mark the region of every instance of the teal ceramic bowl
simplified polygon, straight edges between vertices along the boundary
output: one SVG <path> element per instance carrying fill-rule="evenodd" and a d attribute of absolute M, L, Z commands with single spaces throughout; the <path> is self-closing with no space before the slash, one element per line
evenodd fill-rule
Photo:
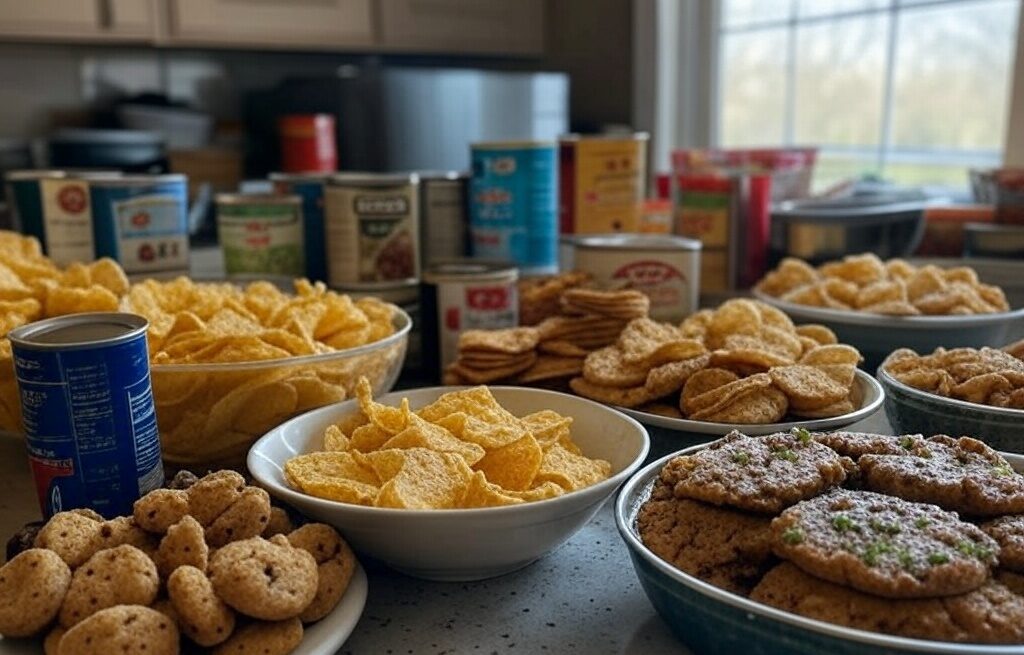
<path fill-rule="evenodd" d="M 884 407 L 889 422 L 896 434 L 921 434 L 926 435 L 945 434 L 953 437 L 966 436 L 977 438 L 997 450 L 1015 453 L 1024 453 L 1024 410 L 993 407 L 940 396 L 911 387 L 895 379 L 879 367 L 877 377 L 885 391 Z"/>
<path fill-rule="evenodd" d="M 803 617 L 769 607 L 715 587 L 683 572 L 661 559 L 643 545 L 635 529 L 636 512 L 649 496 L 651 488 L 661 468 L 674 456 L 693 452 L 707 446 L 699 445 L 671 454 L 643 468 L 626 482 L 617 499 L 615 510 L 618 529 L 629 550 L 633 565 L 640 581 L 653 606 L 681 641 L 696 654 L 707 655 L 884 655 L 935 653 L 950 655 L 1020 655 L 1024 650 L 1021 646 L 983 646 L 902 638 L 843 627 Z M 1018 470 L 1024 470 L 1024 458 L 1010 454 L 1007 458 Z"/>

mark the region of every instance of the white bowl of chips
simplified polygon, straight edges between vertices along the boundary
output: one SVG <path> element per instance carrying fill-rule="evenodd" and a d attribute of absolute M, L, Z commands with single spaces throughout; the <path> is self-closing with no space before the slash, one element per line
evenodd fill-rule
<path fill-rule="evenodd" d="M 572 419 L 571 436 L 585 457 L 602 459 L 611 465 L 606 478 L 593 484 L 549 498 L 505 506 L 493 506 L 468 509 L 401 509 L 367 506 L 316 497 L 293 489 L 286 478 L 285 465 L 292 458 L 324 449 L 324 432 L 361 411 L 355 399 L 312 411 L 275 428 L 255 444 L 247 457 L 250 472 L 270 493 L 308 515 L 337 527 L 357 550 L 410 575 L 433 580 L 460 581 L 492 578 L 526 566 L 568 540 L 578 529 L 588 522 L 625 479 L 642 464 L 649 450 L 649 436 L 641 424 L 619 412 L 583 398 L 540 389 L 513 387 L 492 387 L 493 397 L 514 416 L 520 417 L 548 410 Z M 428 406 L 454 387 L 419 389 L 388 394 L 379 399 L 380 404 L 394 406 L 406 398 L 412 410 Z"/>

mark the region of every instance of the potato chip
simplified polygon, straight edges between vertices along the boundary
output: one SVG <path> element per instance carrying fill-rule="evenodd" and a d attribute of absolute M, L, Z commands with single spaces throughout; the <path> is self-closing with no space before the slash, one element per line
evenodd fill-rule
<path fill-rule="evenodd" d="M 365 453 L 377 450 L 393 436 L 392 433 L 382 429 L 376 425 L 369 423 L 355 428 L 351 433 L 349 440 L 349 449 Z"/>
<path fill-rule="evenodd" d="M 801 357 L 799 363 L 807 365 L 832 364 L 859 364 L 863 359 L 859 352 L 851 346 L 843 344 L 831 344 L 821 346 L 812 350 Z"/>
<path fill-rule="evenodd" d="M 340 452 L 348 451 L 351 446 L 349 437 L 340 429 L 338 425 L 330 425 L 325 431 L 323 438 L 323 443 L 322 447 L 324 451 L 329 452 L 333 451 Z"/>
<path fill-rule="evenodd" d="M 848 397 L 829 405 L 821 408 L 810 410 L 803 410 L 791 409 L 791 413 L 795 416 L 807 419 L 818 419 L 829 418 L 846 414 L 853 412 L 857 407 L 853 400 Z"/>
<path fill-rule="evenodd" d="M 787 396 L 774 387 L 769 386 L 755 389 L 749 392 L 736 396 L 723 406 L 699 411 L 690 416 L 691 419 L 720 423 L 751 424 L 761 424 L 778 422 L 785 416 L 788 408 Z"/>
<path fill-rule="evenodd" d="M 703 340 L 707 332 L 714 314 L 710 309 L 703 309 L 696 312 L 683 320 L 679 327 L 680 332 L 684 338 L 691 338 Z"/>
<path fill-rule="evenodd" d="M 894 279 L 905 280 L 913 275 L 916 270 L 916 268 L 905 260 L 900 258 L 894 258 L 887 261 L 885 265 L 886 271 L 890 278 Z"/>
<path fill-rule="evenodd" d="M 906 286 L 902 281 L 898 280 L 893 281 L 885 280 L 881 280 L 860 288 L 856 293 L 854 307 L 861 308 L 868 306 L 891 301 L 906 301 Z"/>
<path fill-rule="evenodd" d="M 993 393 L 1012 391 L 1013 386 L 1006 377 L 997 373 L 987 373 L 969 379 L 953 387 L 949 392 L 950 396 L 969 402 L 984 404 Z"/>
<path fill-rule="evenodd" d="M 711 367 L 694 373 L 685 383 L 681 397 L 681 408 L 685 414 L 690 414 L 700 408 L 695 402 L 696 398 L 710 391 L 735 381 L 739 379 L 737 375 L 731 371 L 724 369 Z"/>
<path fill-rule="evenodd" d="M 853 385 L 856 378 L 856 366 L 852 364 L 818 364 L 813 367 L 823 373 L 844 387 L 849 388 Z"/>
<path fill-rule="evenodd" d="M 611 466 L 607 461 L 590 459 L 570 452 L 559 445 L 555 445 L 543 454 L 543 458 L 535 478 L 537 483 L 552 482 L 561 487 L 566 491 L 572 491 L 590 486 L 607 478 L 611 471 Z"/>
<path fill-rule="evenodd" d="M 539 355 L 531 367 L 517 374 L 513 381 L 517 384 L 529 384 L 547 380 L 570 377 L 578 375 L 583 372 L 584 359 L 580 357 L 563 357 L 548 355 Z"/>
<path fill-rule="evenodd" d="M 553 498 L 566 494 L 567 489 L 552 481 L 545 481 L 538 484 L 529 490 L 518 492 L 506 490 L 505 494 L 522 500 L 526 502 L 531 502 Z"/>
<path fill-rule="evenodd" d="M 652 398 L 660 398 L 680 391 L 691 376 L 705 368 L 710 360 L 710 356 L 705 354 L 700 356 L 685 360 L 667 363 L 651 369 L 646 378 L 644 385 Z"/>
<path fill-rule="evenodd" d="M 513 354 L 531 351 L 536 347 L 539 335 L 537 329 L 529 327 L 509 328 L 501 330 L 468 330 L 460 333 L 458 346 L 460 350 L 483 350 Z"/>
<path fill-rule="evenodd" d="M 294 457 L 285 462 L 284 471 L 287 478 L 291 481 L 296 481 L 300 483 L 307 477 L 314 474 L 335 478 L 345 478 L 369 485 L 379 486 L 383 480 L 375 471 L 370 460 L 364 454 L 336 451 L 314 452 Z"/>
<path fill-rule="evenodd" d="M 572 421 L 571 417 L 563 416 L 552 410 L 543 410 L 521 417 L 520 421 L 529 432 L 540 444 L 551 443 L 559 440 L 564 436 L 568 436 Z"/>
<path fill-rule="evenodd" d="M 567 357 L 586 357 L 591 351 L 583 348 L 571 342 L 563 340 L 550 340 L 546 341 L 542 341 L 538 343 L 538 349 L 540 353 L 548 354 Z"/>
<path fill-rule="evenodd" d="M 827 278 L 821 283 L 821 287 L 827 306 L 840 309 L 854 307 L 858 297 L 858 285 L 848 280 L 835 278 Z"/>
<path fill-rule="evenodd" d="M 835 344 L 838 340 L 834 332 L 829 328 L 823 325 L 815 324 L 804 324 L 794 328 L 797 335 L 810 338 L 822 345 Z"/>
<path fill-rule="evenodd" d="M 452 370 L 462 378 L 473 384 L 486 384 L 514 376 L 528 369 L 537 362 L 537 354 L 530 352 L 521 359 L 512 362 L 499 365 L 487 364 L 472 364 L 460 358 L 452 365 Z"/>
<path fill-rule="evenodd" d="M 688 404 L 691 409 L 683 408 L 689 417 L 714 415 L 729 406 L 733 400 L 757 389 L 762 389 L 771 386 L 772 380 L 768 374 L 762 373 L 739 379 L 714 388 L 706 392 L 691 398 Z"/>
<path fill-rule="evenodd" d="M 819 273 L 827 278 L 837 278 L 854 283 L 857 286 L 865 286 L 877 281 L 884 279 L 887 275 L 885 264 L 874 253 L 866 253 L 858 255 L 850 255 L 837 262 L 829 262 L 819 267 Z"/>
<path fill-rule="evenodd" d="M 794 258 L 784 258 L 778 267 L 763 277 L 756 287 L 759 291 L 771 296 L 780 297 L 796 288 L 808 285 L 818 280 L 819 276 L 818 272 L 804 261 Z"/>
<path fill-rule="evenodd" d="M 473 466 L 476 470 L 484 473 L 488 481 L 498 485 L 505 489 L 516 491 L 524 491 L 530 488 L 541 466 L 541 462 L 545 455 L 536 439 L 530 433 L 525 436 L 503 447 L 489 451 Z M 561 448 L 556 444 L 553 448 Z"/>
<path fill-rule="evenodd" d="M 600 385 L 593 383 L 582 377 L 570 379 L 570 388 L 578 395 L 607 404 L 630 408 L 636 407 L 655 399 L 644 385 L 623 388 Z"/>
<path fill-rule="evenodd" d="M 408 400 L 404 399 L 398 408 L 383 405 L 372 400 L 372 390 L 366 378 L 361 378 L 356 385 L 356 393 L 361 411 L 373 425 L 386 432 L 393 435 L 403 431 L 410 423 L 410 412 Z"/>
<path fill-rule="evenodd" d="M 461 456 L 451 453 L 437 452 L 424 448 L 412 448 L 403 450 L 383 450 L 367 454 L 368 461 L 384 482 L 381 487 L 375 501 L 375 506 L 408 509 L 446 509 L 458 507 L 474 474 Z"/>
<path fill-rule="evenodd" d="M 480 446 L 487 450 L 500 448 L 525 436 L 528 432 L 524 426 L 517 420 L 492 423 L 462 412 L 458 412 L 445 416 L 435 422 L 443 427 L 460 439 Z"/>
<path fill-rule="evenodd" d="M 44 301 L 45 315 L 49 317 L 86 312 L 114 312 L 119 310 L 119 300 L 110 290 L 98 285 L 94 285 L 86 288 L 55 287 L 48 290 Z"/>
<path fill-rule="evenodd" d="M 833 404 L 846 397 L 850 386 L 841 384 L 815 367 L 804 365 L 794 365 L 774 368 L 768 371 L 772 381 L 786 396 L 794 410 L 813 410 Z"/>
<path fill-rule="evenodd" d="M 638 318 L 629 322 L 619 336 L 617 344 L 622 353 L 622 359 L 625 363 L 655 365 L 666 362 L 658 356 L 671 344 L 683 343 L 685 348 L 695 349 L 692 354 L 682 355 L 683 359 L 701 354 L 705 350 L 698 340 L 684 340 L 675 326 L 667 323 L 660 323 L 647 318 Z"/>
<path fill-rule="evenodd" d="M 780 355 L 765 348 L 763 344 L 759 342 L 753 347 L 747 347 L 733 346 L 713 351 L 710 355 L 709 366 L 744 371 L 763 372 L 775 366 L 783 366 L 793 363 L 793 359 L 787 356 Z"/>
<path fill-rule="evenodd" d="M 460 508 L 471 508 L 492 507 L 521 504 L 525 500 L 507 494 L 505 489 L 488 481 L 484 473 L 477 471 L 471 477 L 464 494 L 459 504 Z"/>
<path fill-rule="evenodd" d="M 625 352 L 617 344 L 593 351 L 584 361 L 582 373 L 584 378 L 593 383 L 599 385 L 613 387 L 635 387 L 643 384 L 651 367 L 642 362 L 629 364 L 625 360 Z"/>
<path fill-rule="evenodd" d="M 709 348 L 719 348 L 724 341 L 725 337 L 729 335 L 740 334 L 755 336 L 760 333 L 762 322 L 761 314 L 755 302 L 745 299 L 734 299 L 725 302 L 714 311 L 708 329 L 706 341 Z"/>
<path fill-rule="evenodd" d="M 412 415 L 409 427 L 395 435 L 379 446 L 381 450 L 392 449 L 425 448 L 438 452 L 446 452 L 460 455 L 470 466 L 474 466 L 485 456 L 486 452 L 481 446 L 457 438 L 450 432 L 441 426 L 427 422 L 416 415 Z"/>

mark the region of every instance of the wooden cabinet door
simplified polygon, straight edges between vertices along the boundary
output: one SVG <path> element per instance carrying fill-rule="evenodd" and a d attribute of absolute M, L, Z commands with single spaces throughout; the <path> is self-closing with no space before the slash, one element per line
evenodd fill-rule
<path fill-rule="evenodd" d="M 537 55 L 542 54 L 544 45 L 544 0 L 379 0 L 382 44 L 387 49 L 434 52 Z"/>
<path fill-rule="evenodd" d="M 370 0 L 167 0 L 170 4 L 170 42 L 216 45 L 250 45 L 262 47 L 339 48 L 349 46 L 367 46 L 373 43 L 374 33 Z"/>
<path fill-rule="evenodd" d="M 95 37 L 101 33 L 101 21 L 100 8 L 96 0 L 0 0 L 0 35 L 16 37 L 67 38 L 84 38 Z"/>
<path fill-rule="evenodd" d="M 156 5 L 159 0 L 99 0 L 101 9 L 101 18 L 105 29 L 111 36 L 120 37 L 140 37 L 151 38 L 156 36 Z"/>

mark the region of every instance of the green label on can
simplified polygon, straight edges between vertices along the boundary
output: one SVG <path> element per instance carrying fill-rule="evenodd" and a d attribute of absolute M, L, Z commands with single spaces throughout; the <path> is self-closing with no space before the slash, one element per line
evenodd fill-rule
<path fill-rule="evenodd" d="M 246 273 L 300 276 L 304 274 L 304 242 L 301 215 L 297 206 L 281 204 L 253 204 L 219 205 L 218 210 L 218 234 L 225 262 L 225 270 L 229 275 Z"/>

